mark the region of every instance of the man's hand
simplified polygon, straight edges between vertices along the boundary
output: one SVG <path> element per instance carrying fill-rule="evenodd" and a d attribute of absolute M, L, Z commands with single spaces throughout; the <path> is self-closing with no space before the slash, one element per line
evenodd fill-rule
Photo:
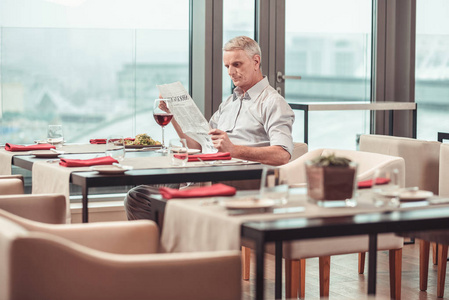
<path fill-rule="evenodd" d="M 170 110 L 169 110 L 167 105 L 165 101 L 160 101 L 159 105 L 159 109 L 160 109 L 167 113 L 170 113 Z"/>
<path fill-rule="evenodd" d="M 233 156 L 234 145 L 230 140 L 226 132 L 223 131 L 218 129 L 211 129 L 208 134 L 212 136 L 211 137 L 214 147 L 220 152 L 230 152 L 231 156 Z"/>

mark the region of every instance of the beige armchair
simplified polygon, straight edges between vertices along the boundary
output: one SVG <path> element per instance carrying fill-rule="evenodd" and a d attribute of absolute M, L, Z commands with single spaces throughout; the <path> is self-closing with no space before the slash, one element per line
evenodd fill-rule
<path fill-rule="evenodd" d="M 437 290 L 437 296 L 441 298 L 444 296 L 445 281 L 447 265 L 449 238 L 449 230 L 435 230 L 433 231 L 429 231 L 410 233 L 411 236 L 421 239 L 420 244 L 420 276 L 420 290 L 424 291 L 427 290 L 430 241 L 438 243 L 438 249 Z M 439 167 L 439 195 L 443 197 L 449 197 L 449 185 L 447 184 L 449 181 L 449 144 L 441 144 L 440 148 Z"/>
<path fill-rule="evenodd" d="M 241 299 L 240 264 L 239 252 L 233 251 L 168 254 L 156 253 L 158 246 L 158 228 L 152 221 L 144 220 L 125 222 L 112 222 L 104 223 L 51 225 L 28 220 L 0 209 L 0 287 L 0 299 L 109 299 L 146 299 L 169 300 L 179 299 L 206 300 L 215 299 L 234 300 Z"/>
<path fill-rule="evenodd" d="M 329 296 L 330 256 L 336 255 L 362 252 L 359 257 L 359 273 L 363 273 L 365 258 L 364 254 L 368 249 L 368 237 L 364 236 L 353 236 L 355 237 L 333 238 L 288 242 L 283 244 L 285 263 L 286 298 L 305 297 L 305 258 L 319 257 L 320 271 L 320 296 L 325 297 Z M 306 186 L 305 161 L 310 160 L 319 156 L 334 153 L 339 156 L 344 156 L 358 163 L 357 180 L 363 180 L 370 179 L 376 169 L 399 169 L 399 185 L 404 186 L 404 159 L 386 155 L 350 150 L 324 149 L 317 149 L 307 153 L 295 160 L 281 167 L 281 177 L 287 179 L 290 184 Z M 392 298 L 400 300 L 401 290 L 401 276 L 403 239 L 390 234 L 381 234 L 378 239 L 378 250 L 390 250 L 390 289 Z M 244 260 L 244 272 L 248 267 L 247 260 Z M 274 252 L 272 248 L 267 251 Z"/>
<path fill-rule="evenodd" d="M 440 154 L 440 142 L 434 141 L 416 140 L 418 139 L 380 135 L 362 135 L 360 138 L 360 151 L 370 152 L 401 157 L 404 159 L 407 172 L 405 175 L 405 187 L 417 187 L 421 189 L 431 191 L 438 195 L 439 160 Z"/>

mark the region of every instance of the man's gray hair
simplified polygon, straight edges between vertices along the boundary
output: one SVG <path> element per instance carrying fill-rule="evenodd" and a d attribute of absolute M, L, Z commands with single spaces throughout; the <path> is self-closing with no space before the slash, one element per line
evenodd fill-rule
<path fill-rule="evenodd" d="M 254 40 L 246 36 L 238 36 L 233 38 L 226 43 L 223 48 L 223 51 L 227 51 L 242 50 L 246 52 L 249 57 L 254 57 L 254 55 L 259 55 L 261 58 L 261 51 L 259 46 L 257 42 Z"/>

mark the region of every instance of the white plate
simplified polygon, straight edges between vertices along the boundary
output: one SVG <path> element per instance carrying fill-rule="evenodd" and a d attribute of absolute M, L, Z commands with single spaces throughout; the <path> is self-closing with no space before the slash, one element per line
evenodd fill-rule
<path fill-rule="evenodd" d="M 228 209 L 252 209 L 267 208 L 271 207 L 275 205 L 275 201 L 268 199 L 262 199 L 260 200 L 256 198 L 250 197 L 247 197 L 243 198 L 238 198 L 230 200 L 222 201 L 222 205 Z"/>
<path fill-rule="evenodd" d="M 407 201 L 415 201 L 424 200 L 433 196 L 433 192 L 429 191 L 421 190 L 417 190 L 419 191 L 407 191 L 401 192 L 399 196 L 400 200 Z"/>
<path fill-rule="evenodd" d="M 92 166 L 90 170 L 97 171 L 101 174 L 122 174 L 127 171 L 129 170 L 125 169 L 116 166 L 106 165 L 101 165 L 97 166 Z"/>
<path fill-rule="evenodd" d="M 31 154 L 35 156 L 37 158 L 55 158 L 59 156 L 61 154 L 50 150 L 35 150 L 37 151 L 32 151 Z"/>
<path fill-rule="evenodd" d="M 189 149 L 188 152 L 189 155 L 200 153 L 202 151 L 199 149 Z"/>

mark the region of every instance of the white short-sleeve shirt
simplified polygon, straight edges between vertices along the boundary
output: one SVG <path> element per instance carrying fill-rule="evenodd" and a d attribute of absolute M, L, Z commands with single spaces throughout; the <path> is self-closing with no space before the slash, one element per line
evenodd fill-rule
<path fill-rule="evenodd" d="M 292 127 L 295 117 L 293 111 L 283 97 L 273 88 L 269 84 L 268 80 L 265 76 L 264 78 L 243 94 L 241 89 L 238 87 L 234 89 L 234 93 L 225 101 L 219 107 L 210 120 L 210 126 L 227 132 L 231 142 L 237 145 L 253 146 L 258 147 L 277 145 L 281 146 L 291 154 L 293 149 L 292 131 Z"/>

